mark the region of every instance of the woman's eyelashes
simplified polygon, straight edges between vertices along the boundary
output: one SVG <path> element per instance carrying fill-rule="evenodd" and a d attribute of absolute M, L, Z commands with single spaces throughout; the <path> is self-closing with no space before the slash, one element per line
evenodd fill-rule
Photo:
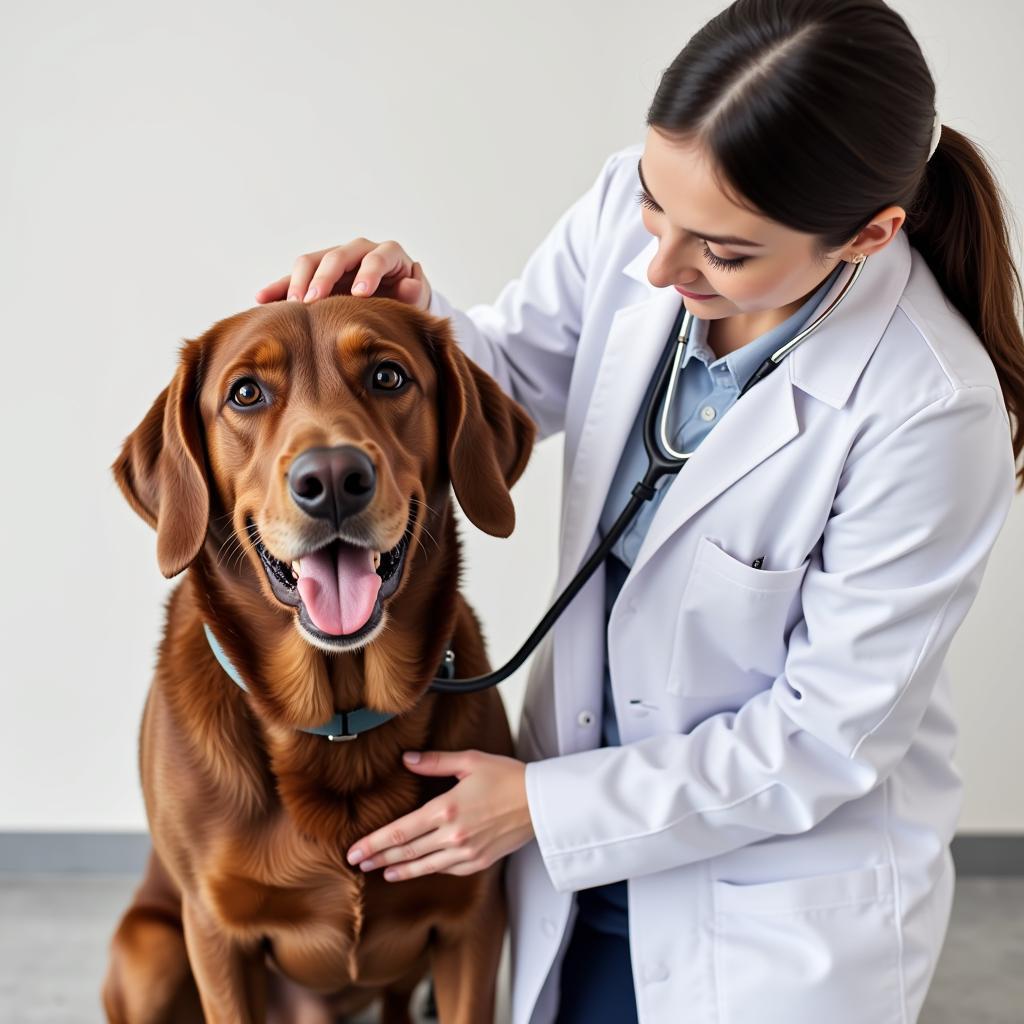
<path fill-rule="evenodd" d="M 703 255 L 711 265 L 719 269 L 728 270 L 738 270 L 750 257 L 742 257 L 730 259 L 719 257 L 710 250 L 706 241 L 703 240 Z M 642 190 L 637 190 L 636 197 L 638 203 L 650 210 L 657 213 L 663 212 L 659 206 Z"/>
<path fill-rule="evenodd" d="M 706 241 L 704 241 L 703 248 L 703 255 L 712 265 L 721 269 L 734 270 L 742 266 L 749 257 L 745 257 L 730 259 L 724 259 L 714 254 L 709 248 Z"/>

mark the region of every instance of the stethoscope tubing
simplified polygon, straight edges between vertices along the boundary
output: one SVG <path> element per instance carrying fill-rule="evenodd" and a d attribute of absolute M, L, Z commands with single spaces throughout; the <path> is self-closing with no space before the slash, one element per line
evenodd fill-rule
<path fill-rule="evenodd" d="M 694 453 L 677 452 L 669 443 L 667 435 L 667 420 L 681 363 L 694 317 L 682 304 L 669 336 L 670 340 L 645 393 L 644 440 L 648 458 L 648 467 L 642 480 L 635 484 L 629 500 L 602 541 L 568 584 L 520 648 L 504 666 L 485 675 L 463 679 L 435 678 L 427 687 L 429 692 L 467 693 L 483 690 L 502 682 L 521 666 L 560 615 L 600 565 L 643 503 L 654 498 L 657 483 L 663 476 L 677 473 Z M 751 376 L 739 393 L 737 400 L 757 383 L 775 370 L 785 357 L 819 327 L 832 313 L 856 282 L 867 261 L 867 256 L 854 265 L 854 270 L 835 299 L 813 322 L 768 357 Z M 660 446 L 656 420 L 661 405 Z M 656 399 L 659 393 L 663 395 L 661 402 Z"/>

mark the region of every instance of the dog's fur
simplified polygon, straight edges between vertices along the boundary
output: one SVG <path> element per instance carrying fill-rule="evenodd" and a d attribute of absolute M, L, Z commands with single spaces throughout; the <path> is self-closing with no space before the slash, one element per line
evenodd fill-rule
<path fill-rule="evenodd" d="M 436 872 L 394 883 L 346 864 L 349 845 L 451 788 L 456 780 L 418 776 L 402 766 L 401 751 L 432 749 L 514 753 L 508 724 L 497 689 L 464 694 L 426 692 L 450 645 L 459 679 L 490 671 L 478 619 L 459 592 L 460 549 L 448 483 L 471 523 L 493 536 L 509 536 L 515 523 L 509 489 L 527 466 L 536 428 L 523 409 L 456 346 L 449 322 L 392 299 L 343 296 L 310 303 L 277 302 L 228 317 L 182 347 L 175 376 L 125 443 L 111 470 L 130 505 L 157 533 L 158 564 L 166 578 L 186 572 L 168 599 L 165 629 L 140 731 L 140 771 L 152 841 L 146 874 L 115 933 L 101 998 L 110 1021 L 333 1021 L 382 997 L 382 1021 L 407 1023 L 412 989 L 431 972 L 441 1024 L 480 1024 L 492 1020 L 496 976 L 506 923 L 501 861 L 473 874 Z M 277 600 L 254 543 L 253 532 L 285 564 L 324 542 L 323 526 L 290 499 L 286 475 L 292 460 L 313 446 L 357 445 L 373 462 L 377 485 L 371 501 L 344 529 L 378 551 L 397 544 L 413 508 L 416 516 L 397 592 L 383 600 L 383 621 L 361 643 L 335 651 L 300 626 L 297 610 Z M 299 730 L 361 705 L 397 716 L 349 742 L 335 742 Z M 241 691 L 216 661 L 203 634 L 206 621 L 249 686 Z M 264 401 L 240 410 L 227 400 L 242 377 L 258 381 Z M 384 362 L 397 362 L 411 381 L 401 388 L 376 387 L 374 371 Z"/>

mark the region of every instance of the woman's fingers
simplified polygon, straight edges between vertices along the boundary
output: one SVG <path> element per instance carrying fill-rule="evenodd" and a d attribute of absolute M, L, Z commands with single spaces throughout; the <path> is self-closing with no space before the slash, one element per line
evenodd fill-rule
<path fill-rule="evenodd" d="M 412 259 L 396 241 L 390 240 L 380 243 L 361 237 L 342 245 L 302 255 L 296 260 L 291 274 L 261 288 L 256 295 L 257 302 L 278 301 L 286 296 L 290 300 L 312 301 L 331 295 L 346 294 L 389 297 L 425 309 L 429 306 L 431 291 L 420 264 Z"/>
<path fill-rule="evenodd" d="M 285 275 L 285 276 L 270 284 L 264 286 L 258 290 L 255 296 L 257 303 L 262 303 L 278 301 L 284 298 L 287 293 L 291 279 L 291 275 Z"/>
<path fill-rule="evenodd" d="M 399 860 L 413 859 L 428 851 L 413 845 L 434 833 L 448 820 L 445 809 L 449 804 L 439 797 L 423 805 L 412 812 L 379 829 L 360 840 L 349 850 L 348 861 L 354 865 L 363 860 L 373 859 L 374 865 Z M 436 836 L 426 840 L 431 844 Z M 385 852 L 390 859 L 384 860 Z"/>
<path fill-rule="evenodd" d="M 352 286 L 353 294 L 371 295 L 383 291 L 380 286 L 387 277 L 386 287 L 393 288 L 394 284 L 411 273 L 412 261 L 397 242 L 389 240 L 377 246 L 363 258 Z"/>
<path fill-rule="evenodd" d="M 292 289 L 302 301 L 311 301 L 334 294 L 349 294 L 357 270 L 370 252 L 375 250 L 378 244 L 364 238 L 358 238 L 350 242 L 313 255 L 317 258 L 317 264 L 310 275 L 305 274 L 306 263 L 300 268 L 298 261 L 293 271 Z"/>
<path fill-rule="evenodd" d="M 388 881 L 400 881 L 436 872 L 442 872 L 455 875 L 464 875 L 473 874 L 483 869 L 481 865 L 470 859 L 465 852 L 456 847 L 449 847 L 411 861 L 400 863 L 386 868 L 382 876 Z"/>
<path fill-rule="evenodd" d="M 365 871 L 394 864 L 411 862 L 422 859 L 436 852 L 445 851 L 454 845 L 450 835 L 441 829 L 435 828 L 417 836 L 412 840 L 380 849 L 359 862 L 359 867 Z M 360 842 L 360 849 L 365 845 Z"/>
<path fill-rule="evenodd" d="M 395 286 L 395 298 L 424 310 L 428 309 L 431 299 L 431 289 L 429 283 L 425 277 L 419 262 L 413 262 L 410 276 L 398 281 Z"/>
<path fill-rule="evenodd" d="M 363 259 L 352 285 L 352 294 L 356 295 L 389 297 L 425 309 L 429 303 L 429 285 L 418 262 L 412 260 L 399 243 L 390 240 L 380 244 Z"/>
<path fill-rule="evenodd" d="M 471 873 L 482 868 L 474 859 L 474 852 L 464 843 L 458 830 L 448 827 L 440 827 L 417 837 L 414 841 L 388 847 L 359 862 L 359 867 L 364 871 L 386 868 L 384 875 L 389 880 L 413 877 L 458 866 L 460 870 L 449 873 Z"/>

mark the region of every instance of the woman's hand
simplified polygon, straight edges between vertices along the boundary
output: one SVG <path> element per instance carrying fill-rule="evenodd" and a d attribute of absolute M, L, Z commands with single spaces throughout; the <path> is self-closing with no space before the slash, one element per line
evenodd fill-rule
<path fill-rule="evenodd" d="M 449 791 L 356 842 L 348 851 L 348 862 L 360 865 L 364 871 L 389 864 L 383 875 L 388 880 L 401 880 L 436 872 L 465 876 L 481 871 L 531 840 L 535 835 L 528 808 L 525 784 L 525 763 L 514 758 L 473 750 L 410 752 L 403 755 L 403 764 L 412 771 L 431 776 L 454 776 L 462 780 Z"/>
<path fill-rule="evenodd" d="M 389 240 L 380 244 L 361 237 L 342 245 L 301 255 L 294 264 L 292 273 L 260 289 L 256 294 L 256 302 L 261 303 L 283 299 L 309 301 L 328 296 L 346 294 L 388 297 L 427 310 L 431 297 L 431 289 L 419 263 L 412 260 L 397 242 Z"/>

